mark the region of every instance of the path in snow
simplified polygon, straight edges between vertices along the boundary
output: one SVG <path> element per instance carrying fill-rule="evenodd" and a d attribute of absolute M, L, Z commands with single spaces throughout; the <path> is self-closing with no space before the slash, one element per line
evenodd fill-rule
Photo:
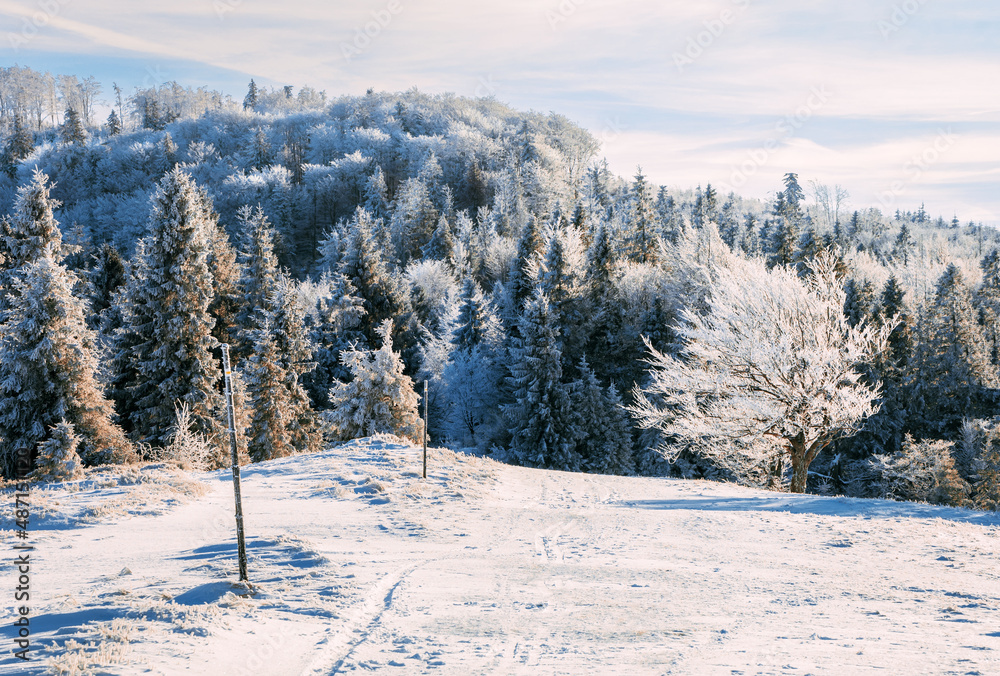
<path fill-rule="evenodd" d="M 186 503 L 172 506 L 161 491 L 150 514 L 70 529 L 74 519 L 51 517 L 37 533 L 35 634 L 67 672 L 75 663 L 103 663 L 94 673 L 233 674 L 427 673 L 444 674 L 751 674 L 806 673 L 1000 674 L 1000 577 L 997 566 L 999 521 L 994 515 L 909 504 L 776 494 L 705 482 L 595 476 L 514 468 L 442 450 L 432 451 L 429 480 L 419 479 L 419 449 L 378 439 L 354 442 L 320 454 L 285 459 L 244 469 L 243 487 L 251 577 L 261 593 L 251 599 L 236 596 L 231 486 L 225 472 L 209 474 L 206 495 L 189 489 Z M 59 497 L 60 513 L 84 514 L 113 490 L 91 488 Z M 6 658 L 0 673 L 46 673 L 41 664 L 28 671 Z M 142 512 L 142 492 L 116 499 Z"/>

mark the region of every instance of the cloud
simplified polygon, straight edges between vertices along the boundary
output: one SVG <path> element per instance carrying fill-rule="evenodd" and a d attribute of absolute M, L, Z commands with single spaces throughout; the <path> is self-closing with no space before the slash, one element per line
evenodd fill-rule
<path fill-rule="evenodd" d="M 60 55 L 84 75 L 89 62 L 111 68 L 109 57 L 131 56 L 191 85 L 201 85 L 197 67 L 238 97 L 250 76 L 268 85 L 307 84 L 333 93 L 359 93 L 367 89 L 451 91 L 463 96 L 490 93 L 518 107 L 560 112 L 592 129 L 602 139 L 614 166 L 628 175 L 641 163 L 654 179 L 681 186 L 726 181 L 749 154 L 772 138 L 778 145 L 745 185 L 762 196 L 779 185 L 780 173 L 792 169 L 828 182 L 850 183 L 858 201 L 877 193 L 938 126 L 953 126 L 963 137 L 936 166 L 908 185 L 905 197 L 931 191 L 940 208 L 980 201 L 993 220 L 1000 220 L 998 198 L 982 187 L 997 178 L 992 171 L 1000 128 L 1000 106 L 991 83 L 1000 81 L 995 8 L 989 0 L 968 0 L 958 5 L 927 0 L 710 0 L 696 3 L 685 0 L 502 0 L 466 1 L 366 0 L 348 3 L 301 0 L 279 4 L 256 0 L 176 0 L 166 5 L 128 7 L 109 0 L 43 0 L 58 4 L 59 10 L 16 55 L 0 47 L 0 56 L 26 64 Z M 38 12 L 39 4 L 0 0 L 0 12 L 15 27 Z M 788 134 L 775 130 L 782 120 L 796 119 L 806 106 L 810 116 Z M 821 106 L 808 108 L 816 87 L 831 93 Z"/>

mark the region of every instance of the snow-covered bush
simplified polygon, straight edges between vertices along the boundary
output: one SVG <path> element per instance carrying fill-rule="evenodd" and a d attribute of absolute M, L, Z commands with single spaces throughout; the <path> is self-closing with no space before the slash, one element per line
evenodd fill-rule
<path fill-rule="evenodd" d="M 209 469 L 213 458 L 217 454 L 215 448 L 208 442 L 203 434 L 194 430 L 195 422 L 192 417 L 189 404 L 185 402 L 175 405 L 176 418 L 170 434 L 170 443 L 162 448 L 153 449 L 151 453 L 153 461 L 174 463 L 184 470 L 203 471 Z"/>
<path fill-rule="evenodd" d="M 869 461 L 878 479 L 883 496 L 888 498 L 958 506 L 965 504 L 970 494 L 970 487 L 958 474 L 952 454 L 954 444 L 940 440 L 922 440 L 918 442 L 907 434 L 900 451 L 891 456 L 877 455 Z"/>

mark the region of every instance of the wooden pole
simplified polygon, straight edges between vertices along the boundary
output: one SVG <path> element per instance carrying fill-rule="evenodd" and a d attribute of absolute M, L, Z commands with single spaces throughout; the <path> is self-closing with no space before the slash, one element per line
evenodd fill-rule
<path fill-rule="evenodd" d="M 236 431 L 234 405 L 228 344 L 221 344 L 224 373 L 225 393 L 227 409 L 228 431 L 230 443 L 235 501 L 235 513 L 237 533 L 239 570 L 240 581 L 249 583 L 247 567 L 247 559 L 245 543 L 244 523 L 241 496 L 240 472 Z"/>
<path fill-rule="evenodd" d="M 428 412 L 428 381 L 425 379 L 423 391 L 424 415 L 423 438 L 423 478 L 427 479 L 427 434 Z"/>

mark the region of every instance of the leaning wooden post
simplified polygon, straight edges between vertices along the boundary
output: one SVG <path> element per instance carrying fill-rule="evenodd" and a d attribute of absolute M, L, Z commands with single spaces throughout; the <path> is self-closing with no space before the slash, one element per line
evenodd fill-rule
<path fill-rule="evenodd" d="M 240 475 L 233 395 L 228 344 L 221 344 L 224 371 L 224 377 L 229 439 L 230 441 L 235 501 L 235 512 L 237 532 L 239 569 L 240 581 L 249 583 L 248 577 L 243 514 L 241 496 Z"/>
<path fill-rule="evenodd" d="M 427 479 L 427 433 L 428 411 L 428 381 L 425 379 L 423 388 L 424 410 L 423 440 L 423 478 Z"/>

